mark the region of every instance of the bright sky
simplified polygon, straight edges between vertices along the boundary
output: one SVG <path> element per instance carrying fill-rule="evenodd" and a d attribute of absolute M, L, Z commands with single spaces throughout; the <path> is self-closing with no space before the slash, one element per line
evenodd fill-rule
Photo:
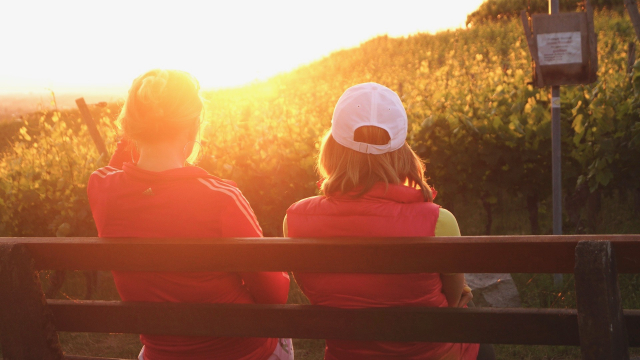
<path fill-rule="evenodd" d="M 0 0 L 0 93 L 40 91 L 48 87 L 59 93 L 99 87 L 119 91 L 127 88 L 135 77 L 152 68 L 171 68 L 185 70 L 196 76 L 205 88 L 236 86 L 275 75 L 319 59 L 337 50 L 353 47 L 377 35 L 404 36 L 420 32 L 432 32 L 463 26 L 467 15 L 478 7 L 483 0 L 351 0 L 295 1 L 273 0 L 251 1 L 234 0 L 218 1 L 137 1 L 133 0 L 85 1 L 58 1 Z"/>

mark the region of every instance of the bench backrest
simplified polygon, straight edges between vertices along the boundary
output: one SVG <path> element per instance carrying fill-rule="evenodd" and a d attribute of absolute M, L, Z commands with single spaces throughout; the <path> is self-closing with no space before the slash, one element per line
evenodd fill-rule
<path fill-rule="evenodd" d="M 616 273 L 640 273 L 640 235 L 600 235 L 595 236 L 515 236 L 408 238 L 348 238 L 294 239 L 280 238 L 242 239 L 111 239 L 89 238 L 0 238 L 0 334 L 4 357 L 31 359 L 62 358 L 55 331 L 165 334 L 170 335 L 278 337 L 334 339 L 562 345 L 581 345 L 585 358 L 623 358 L 629 345 L 640 346 L 640 311 L 628 310 L 622 313 Z M 578 309 L 507 309 L 485 308 L 465 309 L 413 308 L 337 309 L 307 305 L 248 305 L 226 304 L 140 303 L 104 301 L 79 301 L 45 300 L 34 272 L 38 270 L 202 271 L 275 271 L 373 273 L 465 272 L 472 273 L 575 273 Z"/>

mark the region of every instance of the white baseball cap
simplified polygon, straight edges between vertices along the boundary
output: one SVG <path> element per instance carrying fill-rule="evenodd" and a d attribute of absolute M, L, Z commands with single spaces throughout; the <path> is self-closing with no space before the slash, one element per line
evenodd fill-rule
<path fill-rule="evenodd" d="M 406 112 L 398 95 L 390 89 L 377 83 L 370 82 L 356 85 L 347 89 L 339 99 L 333 112 L 331 133 L 334 139 L 341 145 L 362 153 L 373 154 L 382 154 L 396 150 L 404 145 L 407 135 L 407 126 L 408 122 Z M 381 128 L 387 131 L 390 137 L 390 143 L 383 145 L 377 145 L 354 141 L 355 130 L 363 126 L 373 126 Z"/>

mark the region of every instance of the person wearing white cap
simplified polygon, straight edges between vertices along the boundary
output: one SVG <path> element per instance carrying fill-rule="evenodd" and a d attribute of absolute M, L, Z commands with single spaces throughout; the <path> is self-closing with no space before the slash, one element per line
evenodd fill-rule
<path fill-rule="evenodd" d="M 318 160 L 318 169 L 323 178 L 319 183 L 323 195 L 304 199 L 295 203 L 288 209 L 283 225 L 285 236 L 296 237 L 389 237 L 460 236 L 455 216 L 432 202 L 436 192 L 427 185 L 424 174 L 425 164 L 405 142 L 407 135 L 407 115 L 400 99 L 392 90 L 377 83 L 364 83 L 348 88 L 337 102 L 333 115 L 331 128 L 323 139 Z M 463 274 L 326 274 L 294 273 L 297 283 L 312 304 L 346 308 L 356 308 L 394 306 L 465 307 L 472 297 L 471 290 L 465 283 Z M 478 359 L 479 344 L 443 343 L 345 341 L 326 339 L 325 359 Z"/>

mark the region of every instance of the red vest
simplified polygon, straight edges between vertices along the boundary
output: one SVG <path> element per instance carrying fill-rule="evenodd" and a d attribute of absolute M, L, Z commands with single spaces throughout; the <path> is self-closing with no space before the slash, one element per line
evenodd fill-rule
<path fill-rule="evenodd" d="M 439 206 L 433 203 L 425 202 L 421 191 L 403 185 L 389 185 L 387 189 L 381 182 L 362 197 L 354 198 L 348 194 L 330 197 L 320 196 L 304 199 L 292 205 L 287 212 L 288 236 L 293 237 L 335 237 L 348 236 L 397 237 L 434 236 L 439 213 Z M 312 304 L 348 308 L 407 306 L 447 307 L 447 300 L 443 293 L 439 273 L 407 274 L 325 274 L 295 273 L 295 279 Z M 476 359 L 478 344 L 340 341 L 327 339 L 325 359 L 387 359 L 391 358 L 414 359 L 440 359 L 444 357 L 455 359 Z"/>

